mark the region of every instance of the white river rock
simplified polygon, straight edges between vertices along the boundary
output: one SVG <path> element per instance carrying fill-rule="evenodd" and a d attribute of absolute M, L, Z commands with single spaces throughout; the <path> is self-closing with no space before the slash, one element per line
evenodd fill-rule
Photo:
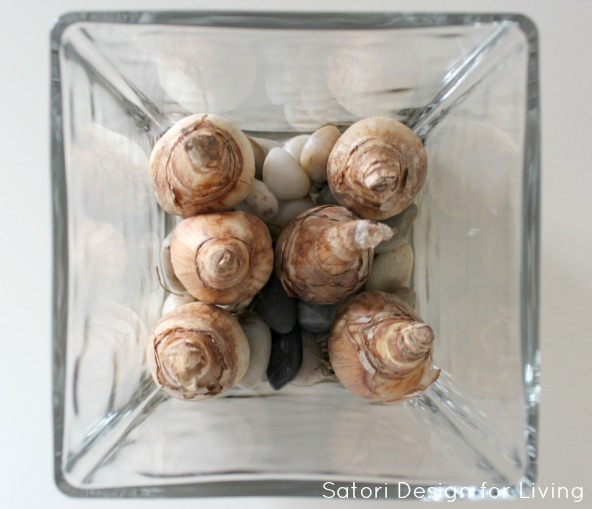
<path fill-rule="evenodd" d="M 309 178 L 300 166 L 288 152 L 281 148 L 272 148 L 269 152 L 263 166 L 263 180 L 272 193 L 280 200 L 291 200 L 305 197 L 309 193 L 310 183 Z"/>

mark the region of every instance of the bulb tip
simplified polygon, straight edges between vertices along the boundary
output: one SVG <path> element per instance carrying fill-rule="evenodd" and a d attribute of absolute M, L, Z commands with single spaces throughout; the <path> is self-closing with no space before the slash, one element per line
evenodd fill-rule
<path fill-rule="evenodd" d="M 434 341 L 434 335 L 433 331 L 430 326 L 424 323 L 418 323 L 410 326 L 410 335 L 413 339 L 413 342 L 422 349 L 429 349 Z"/>
<path fill-rule="evenodd" d="M 390 239 L 395 233 L 395 231 L 385 224 L 366 220 L 359 220 L 355 229 L 355 240 L 356 244 L 363 248 L 374 248 L 380 243 Z"/>

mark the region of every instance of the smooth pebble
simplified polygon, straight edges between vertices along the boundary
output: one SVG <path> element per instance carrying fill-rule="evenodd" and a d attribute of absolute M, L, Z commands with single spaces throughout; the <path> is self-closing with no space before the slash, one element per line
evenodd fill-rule
<path fill-rule="evenodd" d="M 287 151 L 281 148 L 272 148 L 269 152 L 265 160 L 263 168 L 263 180 L 272 193 L 280 200 L 289 200 L 302 198 L 308 194 L 310 186 L 310 182 L 308 176 L 300 166 Z"/>
<path fill-rule="evenodd" d="M 327 184 L 327 186 L 323 187 L 320 192 L 316 200 L 318 205 L 339 205 L 339 204 L 332 193 L 330 188 Z"/>
<path fill-rule="evenodd" d="M 305 302 L 299 300 L 297 305 L 298 311 L 298 319 L 301 329 L 310 333 L 321 333 L 328 332 L 331 328 L 335 315 L 340 306 L 340 303 L 329 305 L 322 305 Z"/>
<path fill-rule="evenodd" d="M 305 72 L 299 93 L 300 102 L 304 110 L 309 117 L 317 121 L 317 127 L 336 123 L 340 124 L 351 123 L 351 114 L 337 102 L 328 88 L 326 78 L 325 72 L 309 72 Z M 308 61 L 317 61 L 318 57 L 314 52 L 308 57 L 303 57 Z"/>
<path fill-rule="evenodd" d="M 208 36 L 196 34 L 179 35 L 176 43 L 167 47 L 161 45 L 155 55 L 155 60 L 159 84 L 169 97 L 188 112 L 229 112 L 235 110 L 253 91 L 258 73 L 258 59 L 257 52 L 247 44 L 239 46 L 230 41 L 213 40 Z M 240 80 L 228 80 L 225 72 L 221 72 L 220 67 L 221 60 L 240 76 Z"/>
<path fill-rule="evenodd" d="M 255 296 L 255 308 L 257 313 L 267 324 L 273 330 L 280 333 L 287 333 L 297 324 L 297 303 L 295 299 L 288 296 L 277 276 L 273 273 L 269 280 L 259 293 Z"/>
<path fill-rule="evenodd" d="M 246 373 L 238 384 L 238 386 L 244 389 L 251 389 L 258 385 L 265 377 L 268 366 L 271 353 L 271 346 L 272 338 L 270 329 L 264 321 L 259 317 L 255 315 L 250 315 L 240 320 L 240 324 L 249 342 L 250 354 L 249 366 Z"/>
<path fill-rule="evenodd" d="M 247 136 L 253 150 L 255 161 L 255 178 L 261 179 L 262 177 L 263 165 L 268 152 L 256 141 L 252 137 Z"/>
<path fill-rule="evenodd" d="M 255 215 L 255 213 L 251 207 L 244 201 L 243 201 L 239 203 L 232 209 L 235 211 L 240 211 Z"/>
<path fill-rule="evenodd" d="M 271 353 L 269 363 L 267 370 L 267 378 L 272 388 L 278 390 L 293 380 L 298 373 L 302 365 L 303 357 L 303 349 L 301 332 L 297 323 L 288 333 L 284 334 L 276 332 L 272 332 L 272 338 Z"/>
<path fill-rule="evenodd" d="M 319 121 L 311 117 L 309 113 L 306 110 L 299 95 L 290 98 L 283 106 L 284 118 L 296 131 L 309 132 L 319 127 L 320 123 Z"/>
<path fill-rule="evenodd" d="M 327 182 L 327 161 L 330 153 L 341 133 L 335 126 L 325 126 L 314 132 L 306 142 L 302 149 L 300 159 L 300 164 L 302 168 L 313 182 Z"/>
<path fill-rule="evenodd" d="M 303 333 L 302 335 L 303 357 L 302 364 L 296 376 L 291 383 L 298 386 L 311 386 L 325 379 L 327 375 L 320 345 L 311 334 Z"/>
<path fill-rule="evenodd" d="M 284 148 L 294 159 L 296 161 L 300 164 L 300 159 L 303 146 L 307 141 L 311 135 L 299 135 L 292 138 L 285 143 Z"/>
<path fill-rule="evenodd" d="M 413 268 L 414 255 L 412 247 L 407 243 L 403 243 L 393 250 L 386 253 L 380 254 L 375 257 L 371 273 L 365 285 L 365 290 L 369 291 L 376 290 L 388 292 L 393 292 L 396 288 L 405 287 L 409 285 Z"/>
<path fill-rule="evenodd" d="M 264 79 L 265 83 L 265 90 L 271 103 L 278 106 L 285 104 L 289 99 L 298 95 L 298 94 L 303 73 L 302 66 L 297 64 L 300 59 L 300 52 L 298 48 L 283 49 L 277 48 L 280 53 L 272 57 L 265 67 Z"/>
<path fill-rule="evenodd" d="M 268 221 L 277 215 L 279 208 L 278 200 L 265 183 L 258 179 L 254 179 L 252 185 L 250 193 L 244 200 L 251 210 L 253 214 L 265 221 Z"/>
<path fill-rule="evenodd" d="M 283 227 L 292 219 L 303 212 L 315 206 L 311 199 L 307 198 L 284 201 L 279 201 L 279 209 L 278 213 L 270 222 L 271 224 Z"/>
<path fill-rule="evenodd" d="M 396 230 L 395 235 L 390 239 L 378 245 L 374 250 L 375 254 L 382 254 L 391 251 L 403 243 L 407 241 L 411 228 L 418 215 L 418 207 L 414 204 L 412 204 L 399 214 L 381 222 Z"/>
<path fill-rule="evenodd" d="M 225 310 L 234 315 L 238 315 L 242 313 L 251 303 L 253 300 L 253 296 L 247 299 L 238 303 L 228 304 L 223 305 L 218 303 L 217 306 Z"/>
<path fill-rule="evenodd" d="M 328 52 L 326 63 L 326 77 L 328 88 L 339 103 L 353 114 L 360 117 L 371 117 L 381 115 L 388 111 L 391 116 L 403 108 L 418 107 L 417 89 L 421 80 L 422 63 L 414 41 L 401 35 L 393 36 L 389 45 L 383 45 L 378 53 L 375 48 L 380 39 L 370 31 L 344 44 L 337 45 Z"/>

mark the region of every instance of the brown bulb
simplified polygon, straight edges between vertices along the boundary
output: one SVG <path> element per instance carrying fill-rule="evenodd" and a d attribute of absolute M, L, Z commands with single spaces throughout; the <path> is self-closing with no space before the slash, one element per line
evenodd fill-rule
<path fill-rule="evenodd" d="M 151 154 L 150 165 L 153 188 L 158 202 L 165 211 L 171 214 L 187 217 L 206 212 L 230 210 L 247 196 L 250 191 L 255 171 L 255 161 L 252 147 L 246 136 L 230 121 L 217 115 L 209 114 L 196 114 L 182 119 L 170 128 L 156 144 Z"/>
<path fill-rule="evenodd" d="M 381 242 L 389 239 L 394 233 L 387 225 L 360 219 L 344 207 L 329 205 L 312 208 L 299 215 L 287 224 L 280 234 L 275 250 L 275 265 L 278 276 L 285 290 L 290 296 L 318 304 L 333 304 L 351 295 L 361 288 L 367 279 L 371 269 L 373 256 L 373 248 Z"/>
<path fill-rule="evenodd" d="M 398 121 L 383 117 L 374 117 L 358 121 L 347 129 L 336 142 L 329 156 L 327 168 L 329 186 L 336 200 L 353 211 L 361 217 L 376 220 L 389 218 L 401 212 L 413 202 L 424 184 L 427 173 L 427 156 L 422 143 L 413 131 Z"/>
<path fill-rule="evenodd" d="M 434 337 L 432 329 L 422 321 L 418 314 L 400 298 L 385 292 L 372 291 L 359 294 L 342 306 L 336 316 L 329 341 L 329 355 L 332 366 L 339 381 L 352 393 L 365 398 L 380 400 L 386 403 L 394 403 L 404 401 L 421 394 L 438 378 L 440 370 L 432 366 L 432 348 Z"/>
<path fill-rule="evenodd" d="M 183 220 L 174 230 L 171 240 L 171 261 L 176 276 L 189 293 L 199 301 L 223 305 L 237 305 L 253 297 L 265 284 L 269 278 L 273 269 L 273 251 L 271 238 L 265 223 L 255 216 L 244 212 L 235 211 L 199 215 Z"/>
<path fill-rule="evenodd" d="M 196 302 L 183 305 L 164 315 L 156 324 L 147 346 L 147 362 L 155 383 L 170 395 L 183 400 L 198 400 L 210 398 L 221 394 L 238 383 L 246 372 L 249 361 L 249 348 L 248 341 L 237 320 L 228 313 L 216 306 Z"/>

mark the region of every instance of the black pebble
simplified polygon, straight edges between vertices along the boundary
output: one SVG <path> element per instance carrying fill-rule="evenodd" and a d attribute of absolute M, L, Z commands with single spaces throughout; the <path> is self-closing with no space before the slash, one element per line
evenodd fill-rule
<path fill-rule="evenodd" d="M 258 315 L 265 321 L 272 331 L 284 334 L 288 333 L 293 329 L 297 322 L 297 301 L 287 295 L 274 271 L 269 280 L 263 288 L 257 295 L 255 301 L 255 308 Z"/>
<path fill-rule="evenodd" d="M 326 305 L 315 304 L 302 301 L 298 301 L 297 307 L 298 313 L 298 319 L 300 326 L 304 331 L 317 334 L 329 332 L 331 328 L 335 315 L 341 304 L 341 302 L 336 304 Z"/>
<path fill-rule="evenodd" d="M 272 331 L 272 343 L 270 359 L 267 370 L 267 378 L 273 389 L 278 390 L 295 378 L 302 364 L 303 356 L 303 349 L 301 333 L 297 323 L 287 334 L 283 334 Z"/>

